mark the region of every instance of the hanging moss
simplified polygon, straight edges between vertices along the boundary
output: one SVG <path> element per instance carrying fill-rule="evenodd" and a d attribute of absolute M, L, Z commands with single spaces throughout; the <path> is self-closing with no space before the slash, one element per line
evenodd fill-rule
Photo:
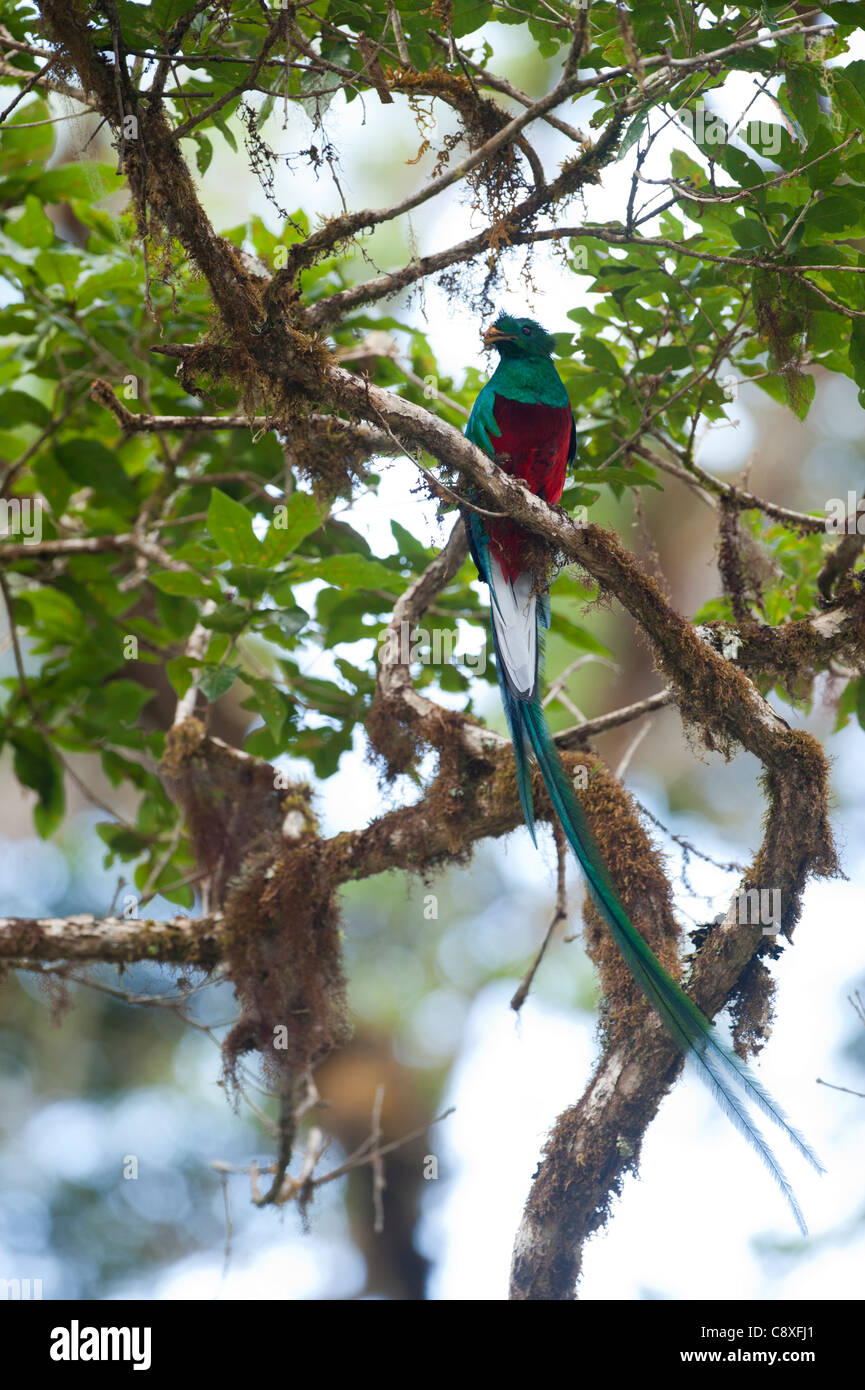
<path fill-rule="evenodd" d="M 332 881 L 321 874 L 318 860 L 322 850 L 309 786 L 300 782 L 278 787 L 272 766 L 209 739 L 201 722 L 191 717 L 168 733 L 162 768 L 167 787 L 183 808 L 196 861 L 208 873 L 211 902 L 223 910 L 222 958 L 241 1005 L 241 1017 L 222 1046 L 226 1082 L 236 1088 L 238 1063 L 246 1053 L 259 1052 L 266 1071 L 284 1087 L 287 1077 L 303 1076 L 314 1063 L 347 1038 L 345 983 L 342 969 L 339 913 Z"/>
<path fill-rule="evenodd" d="M 776 984 L 763 961 L 754 955 L 741 975 L 729 998 L 729 1006 L 732 1023 L 733 1044 L 738 1055 L 744 1060 L 759 1053 L 768 1039 L 774 1017 L 774 1001 Z"/>
<path fill-rule="evenodd" d="M 241 1017 L 222 1046 L 226 1080 L 236 1087 L 238 1062 L 252 1050 L 260 1053 L 265 1070 L 274 1078 L 303 1074 L 349 1037 L 340 933 L 340 916 L 334 893 L 320 872 L 321 845 L 313 829 L 308 829 L 291 849 L 281 845 L 279 853 L 262 852 L 248 856 L 229 888 L 225 902 L 224 958 L 241 1006 Z"/>

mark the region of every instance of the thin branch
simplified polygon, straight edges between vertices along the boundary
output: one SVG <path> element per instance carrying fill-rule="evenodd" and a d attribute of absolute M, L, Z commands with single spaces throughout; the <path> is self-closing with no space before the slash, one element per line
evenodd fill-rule
<path fill-rule="evenodd" d="M 96 102 L 90 100 L 85 92 L 62 81 L 48 78 L 40 74 L 38 81 L 35 86 L 44 91 L 54 92 L 79 102 L 84 108 L 96 111 L 98 107 Z M 0 75 L 27 82 L 34 76 L 26 70 L 18 69 L 8 62 L 0 61 Z"/>
<path fill-rule="evenodd" d="M 217 605 L 213 599 L 207 599 L 201 607 L 201 620 L 195 624 L 186 643 L 185 656 L 192 662 L 202 662 L 206 654 L 211 634 L 209 629 L 205 626 L 203 620 L 216 612 Z M 176 728 L 194 713 L 199 697 L 198 687 L 193 681 L 183 696 L 178 698 L 172 725 Z"/>
<path fill-rule="evenodd" d="M 19 92 L 0 114 L 0 124 L 4 123 L 7 118 L 24 97 L 30 93 L 48 74 L 56 62 L 56 55 L 52 55 L 41 69 L 37 69 L 24 84 Z M 35 124 L 45 124 L 49 122 L 40 122 L 36 123 L 17 124 L 15 129 L 30 128 Z"/>
<path fill-rule="evenodd" d="M 38 918 L 0 917 L 0 959 L 26 962 L 58 960 L 126 964 L 147 960 L 209 970 L 219 964 L 223 949 L 221 912 L 193 918 L 182 915 L 162 920 L 113 916 L 99 917 L 93 914 L 76 914 L 63 918 L 42 917 Z"/>
<path fill-rule="evenodd" d="M 675 696 L 671 691 L 665 690 L 632 704 L 598 717 L 586 720 L 577 725 L 559 732 L 554 737 L 554 741 L 560 748 L 569 749 L 578 748 L 590 738 L 598 734 L 623 725 L 675 703 Z"/>
<path fill-rule="evenodd" d="M 288 9 L 278 10 L 260 50 L 245 76 L 233 87 L 173 130 L 173 137 L 177 141 L 191 134 L 194 129 L 216 114 L 232 101 L 244 94 L 255 81 L 272 48 L 280 39 L 285 37 L 285 32 L 291 13 Z"/>
<path fill-rule="evenodd" d="M 556 822 L 553 829 L 557 852 L 557 881 L 556 908 L 541 945 L 530 968 L 525 975 L 510 1001 L 510 1007 L 515 1013 L 519 1014 L 528 996 L 536 974 L 557 926 L 567 921 L 566 870 L 567 862 L 567 846 L 561 826 Z"/>
<path fill-rule="evenodd" d="M 698 484 L 708 492 L 721 498 L 730 506 L 740 511 L 757 510 L 773 519 L 807 534 L 826 534 L 826 519 L 784 507 L 730 484 L 710 473 L 692 460 L 684 467 L 680 468 L 661 458 L 651 450 L 642 445 L 632 445 L 631 451 L 646 461 L 691 484 Z M 661 438 L 663 445 L 683 457 L 683 451 L 678 450 L 669 440 Z"/>
<path fill-rule="evenodd" d="M 464 54 L 459 54 L 463 66 L 470 69 L 480 79 L 479 85 L 494 90 L 515 100 L 521 105 L 529 109 L 533 104 L 533 98 L 506 79 L 496 75 L 472 60 Z M 545 123 L 557 130 L 582 147 L 586 147 L 588 142 L 585 136 L 576 128 L 568 124 L 549 111 L 542 118 Z M 431 40 L 446 52 L 450 51 L 448 41 L 434 30 L 428 29 L 427 33 Z"/>

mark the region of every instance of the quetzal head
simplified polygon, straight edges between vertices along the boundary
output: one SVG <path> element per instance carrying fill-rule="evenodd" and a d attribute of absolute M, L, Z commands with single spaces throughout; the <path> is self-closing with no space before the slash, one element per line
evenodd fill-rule
<path fill-rule="evenodd" d="M 502 313 L 483 334 L 483 341 L 486 347 L 494 347 L 503 357 L 514 358 L 537 358 L 550 357 L 555 349 L 555 339 L 541 325 L 531 318 L 516 318 Z"/>

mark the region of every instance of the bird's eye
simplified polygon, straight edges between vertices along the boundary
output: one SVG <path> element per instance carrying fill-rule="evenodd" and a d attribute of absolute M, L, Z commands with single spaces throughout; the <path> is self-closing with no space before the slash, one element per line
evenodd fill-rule
<path fill-rule="evenodd" d="M 523 335 L 527 337 L 531 335 L 531 328 L 528 326 L 523 326 L 522 331 Z"/>

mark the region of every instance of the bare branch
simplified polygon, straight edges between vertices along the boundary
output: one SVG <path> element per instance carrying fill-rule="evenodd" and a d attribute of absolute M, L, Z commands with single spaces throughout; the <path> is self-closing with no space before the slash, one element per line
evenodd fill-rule
<path fill-rule="evenodd" d="M 220 941 L 221 913 L 195 918 L 182 916 L 161 920 L 79 914 L 64 918 L 0 918 L 0 960 L 21 962 L 65 960 L 83 962 L 125 964 L 148 960 L 210 970 L 220 962 L 222 950 Z"/>

